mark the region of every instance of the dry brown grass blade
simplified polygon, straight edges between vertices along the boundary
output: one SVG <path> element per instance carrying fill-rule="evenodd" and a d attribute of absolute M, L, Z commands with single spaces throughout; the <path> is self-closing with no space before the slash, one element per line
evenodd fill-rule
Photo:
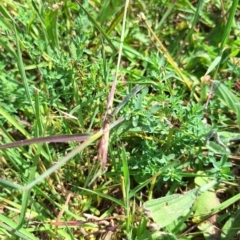
<path fill-rule="evenodd" d="M 121 43 L 120 43 L 118 59 L 115 76 L 114 79 L 110 93 L 108 98 L 107 107 L 105 115 L 103 122 L 103 130 L 104 132 L 100 142 L 99 149 L 98 157 L 102 162 L 102 169 L 104 169 L 106 167 L 108 151 L 109 132 L 109 128 L 108 117 L 111 112 L 112 107 L 114 98 L 114 94 L 116 89 L 117 82 L 119 70 L 121 60 L 122 52 L 124 37 L 125 27 L 127 12 L 128 7 L 129 3 L 129 0 L 126 0 L 125 4 L 123 20 L 122 26 L 121 39 Z"/>

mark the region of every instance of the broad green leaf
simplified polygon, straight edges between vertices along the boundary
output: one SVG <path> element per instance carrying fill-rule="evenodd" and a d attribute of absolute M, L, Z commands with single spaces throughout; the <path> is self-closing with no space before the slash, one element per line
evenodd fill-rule
<path fill-rule="evenodd" d="M 179 194 L 175 194 L 157 199 L 146 201 L 143 206 L 147 213 L 157 224 L 161 229 L 174 221 L 179 217 L 183 215 L 187 211 L 189 211 L 196 197 L 198 190 L 199 189 L 194 189 L 183 195 Z"/>
<path fill-rule="evenodd" d="M 144 210 L 145 210 L 147 215 L 153 219 L 159 227 L 160 228 L 162 228 L 168 225 L 178 219 L 180 216 L 184 216 L 187 212 L 189 212 L 196 198 L 200 195 L 212 188 L 216 183 L 216 181 L 212 181 L 204 185 L 199 188 L 196 188 L 184 194 L 175 194 L 157 199 L 147 201 L 143 205 Z"/>
<path fill-rule="evenodd" d="M 195 212 L 193 221 L 198 223 L 198 218 L 201 222 L 201 216 L 205 216 L 205 214 L 209 212 L 214 208 L 219 205 L 219 201 L 213 188 L 212 188 L 207 191 L 206 191 L 199 196 L 197 198 L 195 204 Z M 199 171 L 198 174 L 202 175 L 195 178 L 195 184 L 200 187 L 205 185 L 209 182 L 211 182 L 211 179 L 204 174 L 204 172 Z"/>
<path fill-rule="evenodd" d="M 216 221 L 216 215 L 214 215 L 210 216 L 207 220 L 202 222 L 202 219 L 206 216 L 206 213 L 210 213 L 212 209 L 216 208 L 219 204 L 220 204 L 215 191 L 213 188 L 209 188 L 209 189 L 196 198 L 196 201 L 194 205 L 194 211 L 195 211 L 194 215 L 193 222 L 197 222 L 195 223 L 201 222 L 198 226 L 198 229 L 202 231 L 204 235 L 205 239 L 209 239 L 217 234 L 216 227 L 215 228 L 214 224 Z M 211 182 L 211 178 L 207 177 L 207 176 L 204 172 L 200 171 L 197 174 L 201 175 L 197 177 L 196 177 L 194 181 L 197 186 L 201 187 L 205 185 L 210 182 Z"/>

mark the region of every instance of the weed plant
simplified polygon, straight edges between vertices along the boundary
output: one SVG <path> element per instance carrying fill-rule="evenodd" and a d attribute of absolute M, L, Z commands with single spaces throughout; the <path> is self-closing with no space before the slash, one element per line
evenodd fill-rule
<path fill-rule="evenodd" d="M 90 133 L 89 139 L 82 143 L 75 142 L 63 143 L 37 144 L 8 149 L 0 149 L 0 207 L 0 235 L 2 239 L 196 239 L 237 239 L 239 228 L 239 141 L 240 111 L 239 98 L 240 58 L 239 45 L 240 41 L 239 8 L 238 1 L 161 1 L 155 0 L 126 2 L 118 0 L 90 1 L 20 1 L 11 0 L 0 3 L 0 131 L 2 144 L 28 138 L 63 134 Z M 100 136 L 105 135 L 103 116 L 107 116 L 110 132 L 107 164 L 103 167 L 98 152 Z M 106 106 L 117 71 L 117 86 L 114 97 L 113 110 L 127 96 L 128 101 L 116 115 L 106 114 Z M 132 97 L 131 91 L 137 84 L 143 88 Z M 118 55 L 122 60 L 117 64 Z"/>

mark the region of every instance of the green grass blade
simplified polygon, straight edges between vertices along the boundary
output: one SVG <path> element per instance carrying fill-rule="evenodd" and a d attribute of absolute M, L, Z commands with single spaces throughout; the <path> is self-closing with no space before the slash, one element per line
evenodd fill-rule
<path fill-rule="evenodd" d="M 220 62 L 221 60 L 221 56 L 217 56 L 214 60 L 210 65 L 208 68 L 206 73 L 204 74 L 207 75 L 215 69 Z"/>
<path fill-rule="evenodd" d="M 14 119 L 16 118 L 14 118 L 0 106 L 0 115 L 1 115 L 12 125 L 25 136 L 27 137 L 25 138 L 29 138 L 31 137 L 29 133 Z"/>
<path fill-rule="evenodd" d="M 30 188 L 25 191 L 23 191 L 22 202 L 22 207 L 20 215 L 19 224 L 19 226 L 22 226 L 24 223 L 24 221 L 27 209 L 30 196 L 31 190 Z M 33 163 L 29 170 L 28 183 L 30 183 L 34 180 L 36 173 L 39 160 L 39 157 L 41 153 L 42 148 L 42 144 L 38 149 L 36 154 L 33 159 Z"/>
<path fill-rule="evenodd" d="M 109 37 L 105 32 L 99 25 L 87 10 L 82 6 L 78 0 L 75 1 L 79 4 L 79 5 L 82 10 L 86 13 L 90 20 L 96 28 L 104 37 L 111 47 L 114 52 L 115 52 L 116 54 L 117 50 L 113 43 L 112 44 L 112 40 Z"/>
<path fill-rule="evenodd" d="M 121 156 L 123 168 L 123 175 L 124 187 L 123 191 L 124 195 L 124 198 L 126 202 L 126 207 L 129 202 L 129 198 L 130 184 L 130 176 L 128 166 L 127 160 L 126 153 L 124 146 L 122 146 L 121 151 L 122 149 L 121 154 Z"/>
<path fill-rule="evenodd" d="M 159 175 L 160 177 L 162 173 L 168 169 L 170 169 L 176 167 L 180 163 L 177 161 L 175 161 L 161 168 L 161 170 L 154 175 L 154 176 L 143 182 L 137 185 L 134 189 L 130 191 L 129 197 L 131 198 L 132 197 L 143 188 L 145 187 L 153 181 L 153 179 L 156 179 Z"/>
<path fill-rule="evenodd" d="M 51 8 L 50 10 L 46 11 L 44 19 L 44 21 L 47 33 L 49 43 L 50 43 L 53 49 L 58 50 L 59 50 L 58 30 L 58 10 L 56 9 L 52 10 Z"/>
<path fill-rule="evenodd" d="M 235 239 L 233 238 L 238 235 L 236 234 L 239 232 L 240 226 L 240 210 L 237 211 L 237 212 L 230 216 L 230 217 L 227 222 L 226 222 L 221 230 L 222 234 L 221 235 L 221 240 Z"/>
<path fill-rule="evenodd" d="M 43 129 L 41 120 L 40 105 L 38 90 L 35 90 L 35 100 L 36 118 L 36 122 L 35 126 L 37 136 L 42 135 L 43 133 Z M 40 156 L 42 151 L 42 146 L 44 145 L 39 145 L 41 146 L 38 146 L 36 155 L 33 158 L 33 162 L 28 172 L 29 174 L 28 178 L 27 183 L 31 183 L 34 180 L 37 170 L 39 159 Z M 22 207 L 19 220 L 19 226 L 22 226 L 24 223 L 24 221 L 28 205 L 31 192 L 31 189 L 27 189 L 26 191 L 23 191 L 22 200 Z M 51 154 L 47 154 L 50 156 L 51 156 Z"/>
<path fill-rule="evenodd" d="M 212 215 L 224 210 L 225 209 L 232 205 L 233 204 L 239 201 L 240 199 L 240 193 L 238 194 L 237 194 L 232 197 L 221 203 L 216 208 L 212 209 L 212 211 L 208 213 L 205 214 L 207 215 L 212 214 Z"/>
<path fill-rule="evenodd" d="M 226 42 L 229 38 L 233 23 L 234 17 L 236 13 L 238 5 L 239 0 L 233 0 L 232 3 L 231 10 L 230 8 L 229 16 L 227 18 L 227 23 L 224 29 L 224 30 L 221 41 L 221 53 L 223 49 L 226 43 Z"/>
<path fill-rule="evenodd" d="M 14 236 L 20 237 L 21 239 L 28 240 L 35 240 L 39 239 L 37 238 L 31 233 L 25 229 L 23 228 L 18 229 L 18 227 L 16 223 L 10 219 L 5 216 L 1 214 L 0 215 L 0 226 L 5 229 Z"/>
<path fill-rule="evenodd" d="M 220 81 L 215 80 L 213 81 L 214 87 L 214 89 L 216 94 L 225 105 L 235 113 L 237 117 L 237 122 L 240 129 L 240 103 L 238 99 L 224 84 L 219 82 Z"/>
<path fill-rule="evenodd" d="M 224 48 L 228 39 L 229 39 L 234 19 L 238 5 L 238 0 L 233 0 L 231 8 L 229 12 L 229 16 L 227 18 L 227 23 L 225 27 L 224 25 L 223 32 L 223 33 L 221 37 L 220 52 L 221 58 L 222 58 L 222 53 L 223 55 Z M 218 72 L 220 61 L 215 71 L 214 78 L 216 78 Z"/>
<path fill-rule="evenodd" d="M 79 187 L 78 188 L 80 189 L 87 192 L 87 193 L 91 193 L 92 194 L 97 195 L 106 199 L 110 200 L 115 203 L 119 205 L 120 206 L 125 208 L 125 203 L 124 205 L 123 201 L 120 200 L 113 197 L 108 194 L 106 194 L 102 193 L 102 190 L 93 190 L 85 188 Z"/>
<path fill-rule="evenodd" d="M 77 154 L 95 141 L 103 135 L 103 130 L 100 130 L 99 132 L 93 135 L 87 140 L 70 152 L 62 158 L 54 165 L 47 170 L 47 171 L 42 174 L 36 179 L 30 183 L 25 186 L 24 189 L 26 192 L 29 188 L 30 189 L 40 182 L 53 173 L 58 169 L 61 167 L 71 159 Z M 114 122 L 110 125 L 110 129 L 114 127 L 118 124 L 124 120 L 124 118 L 119 118 L 118 120 Z"/>
<path fill-rule="evenodd" d="M 158 28 L 161 28 L 164 23 L 164 21 L 165 23 L 168 17 L 169 17 L 172 12 L 176 2 L 176 0 L 172 0 L 171 5 L 170 3 L 166 11 L 164 12 L 163 16 L 162 16 L 160 21 L 158 25 Z"/>
<path fill-rule="evenodd" d="M 121 153 L 122 164 L 123 178 L 121 175 L 122 188 L 123 196 L 123 200 L 125 204 L 126 225 L 126 229 L 127 233 L 129 233 L 132 225 L 132 219 L 130 211 L 130 200 L 129 196 L 130 192 L 130 177 L 127 160 L 126 153 L 124 146 L 122 144 Z"/>
<path fill-rule="evenodd" d="M 4 187 L 9 187 L 10 188 L 22 190 L 24 188 L 22 186 L 12 182 L 8 181 L 4 179 L 0 178 L 0 185 Z"/>
<path fill-rule="evenodd" d="M 116 15 L 120 9 L 124 7 L 123 1 L 119 0 L 111 1 L 113 0 L 104 0 L 102 4 L 97 19 L 97 21 L 101 23 L 101 25 L 107 24 L 106 23 L 111 17 Z"/>
<path fill-rule="evenodd" d="M 17 62 L 20 74 L 23 81 L 24 89 L 25 87 L 26 96 L 32 108 L 34 114 L 35 112 L 35 111 L 31 97 L 29 86 L 25 71 L 23 62 L 21 50 L 19 42 L 18 36 L 15 25 L 13 25 L 14 28 L 15 38 L 17 49 Z"/>

